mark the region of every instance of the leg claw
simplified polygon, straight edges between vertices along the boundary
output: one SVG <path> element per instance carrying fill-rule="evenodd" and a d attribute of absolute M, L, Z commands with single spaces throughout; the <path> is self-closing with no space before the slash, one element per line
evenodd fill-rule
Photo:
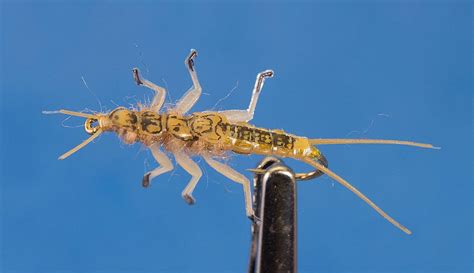
<path fill-rule="evenodd" d="M 146 173 L 148 174 L 145 174 L 142 180 L 142 185 L 145 189 L 146 188 L 149 186 L 150 182 L 149 177 L 150 177 L 150 173 Z"/>
<path fill-rule="evenodd" d="M 190 205 L 193 205 L 195 203 L 195 199 L 190 195 L 188 194 L 184 194 L 186 195 L 183 195 L 184 200 Z"/>
<path fill-rule="evenodd" d="M 191 51 L 189 55 L 186 60 L 186 63 L 188 67 L 191 71 L 194 71 L 194 59 L 197 55 L 197 51 L 195 49 L 191 49 Z"/>
<path fill-rule="evenodd" d="M 133 76 L 135 81 L 137 85 L 143 85 L 143 83 L 140 78 L 139 71 L 139 69 L 137 68 L 133 68 Z"/>
<path fill-rule="evenodd" d="M 272 78 L 274 74 L 273 70 L 266 70 L 261 72 L 260 71 L 259 76 L 261 78 Z"/>

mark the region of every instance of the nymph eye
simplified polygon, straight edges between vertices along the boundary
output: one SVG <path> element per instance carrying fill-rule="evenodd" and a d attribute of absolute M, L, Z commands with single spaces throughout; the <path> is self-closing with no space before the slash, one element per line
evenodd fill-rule
<path fill-rule="evenodd" d="M 88 118 L 85 122 L 84 127 L 86 132 L 91 135 L 96 133 L 99 129 L 99 123 L 97 119 L 93 118 Z"/>

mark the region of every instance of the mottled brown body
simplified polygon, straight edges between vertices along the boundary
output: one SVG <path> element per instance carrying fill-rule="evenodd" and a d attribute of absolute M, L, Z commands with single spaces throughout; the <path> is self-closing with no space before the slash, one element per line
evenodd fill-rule
<path fill-rule="evenodd" d="M 106 124 L 110 122 L 110 126 L 103 126 L 105 130 L 116 131 L 126 143 L 141 142 L 148 146 L 154 143 L 160 143 L 168 150 L 174 152 L 185 148 L 188 153 L 199 155 L 208 154 L 219 156 L 229 151 L 241 154 L 250 154 L 273 155 L 283 157 L 303 158 L 307 157 L 318 158 L 320 154 L 316 147 L 312 146 L 307 138 L 289 134 L 281 130 L 271 130 L 256 127 L 244 122 L 236 123 L 229 122 L 226 117 L 216 112 L 198 112 L 185 116 L 174 113 L 158 113 L 146 110 L 134 111 L 123 108 L 118 108 L 110 113 L 107 118 Z"/>

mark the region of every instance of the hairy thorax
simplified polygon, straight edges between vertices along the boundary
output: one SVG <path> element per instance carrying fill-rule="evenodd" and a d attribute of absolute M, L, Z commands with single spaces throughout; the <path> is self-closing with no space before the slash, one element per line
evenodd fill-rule
<path fill-rule="evenodd" d="M 157 143 L 162 145 L 167 150 L 173 152 L 185 151 L 186 153 L 197 154 L 210 153 L 214 155 L 224 155 L 228 145 L 231 144 L 226 140 L 222 124 L 228 123 L 224 118 L 217 113 L 211 112 L 195 113 L 188 116 L 180 115 L 176 113 L 158 113 L 146 110 L 138 111 L 129 110 L 124 108 L 117 108 L 111 112 L 101 121 L 103 126 L 109 131 L 113 131 L 117 133 L 125 143 L 130 144 L 137 142 L 141 142 L 147 146 Z"/>

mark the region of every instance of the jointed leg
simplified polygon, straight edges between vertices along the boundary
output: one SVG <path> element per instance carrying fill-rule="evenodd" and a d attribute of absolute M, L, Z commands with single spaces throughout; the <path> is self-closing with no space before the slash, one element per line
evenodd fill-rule
<path fill-rule="evenodd" d="M 249 106 L 247 110 L 231 110 L 221 111 L 220 113 L 227 117 L 228 120 L 232 122 L 247 122 L 253 119 L 254 113 L 259 96 L 264 84 L 265 78 L 269 78 L 273 77 L 273 70 L 266 70 L 261 72 L 257 76 Z"/>
<path fill-rule="evenodd" d="M 194 65 L 194 59 L 197 55 L 197 51 L 191 48 L 191 52 L 185 60 L 185 64 L 189 72 L 192 79 L 193 85 L 183 96 L 177 103 L 175 109 L 179 113 L 184 114 L 189 111 L 199 98 L 201 94 L 202 90 L 198 80 L 196 71 Z"/>
<path fill-rule="evenodd" d="M 244 191 L 246 213 L 248 217 L 253 217 L 254 213 L 252 205 L 251 193 L 250 182 L 246 177 L 225 164 L 217 161 L 213 159 L 209 156 L 204 156 L 205 161 L 218 172 L 235 182 L 242 184 Z"/>
<path fill-rule="evenodd" d="M 202 172 L 198 165 L 186 154 L 182 152 L 179 152 L 174 154 L 176 160 L 179 165 L 189 173 L 192 177 L 190 181 L 185 188 L 182 193 L 182 197 L 184 198 L 187 203 L 191 205 L 195 203 L 195 199 L 192 196 L 193 191 L 199 181 L 200 177 L 202 176 Z"/>
<path fill-rule="evenodd" d="M 151 82 L 140 76 L 140 74 L 138 68 L 133 68 L 133 74 L 135 82 L 139 85 L 147 87 L 155 91 L 156 93 L 154 97 L 150 107 L 151 111 L 158 112 L 161 108 L 165 100 L 166 94 L 166 89 L 163 88 Z"/>
<path fill-rule="evenodd" d="M 156 177 L 162 174 L 170 171 L 174 168 L 172 163 L 166 154 L 160 150 L 160 146 L 158 144 L 154 144 L 150 146 L 150 149 L 154 157 L 160 166 L 151 171 L 146 173 L 143 178 L 142 182 L 142 186 L 144 187 L 148 187 L 151 180 Z"/>
<path fill-rule="evenodd" d="M 327 168 L 317 162 L 309 159 L 306 159 L 303 161 L 323 172 L 332 178 L 351 191 L 364 201 L 375 210 L 383 217 L 391 223 L 406 233 L 411 235 L 411 231 L 392 218 L 376 205 L 368 198 L 348 182 Z"/>

